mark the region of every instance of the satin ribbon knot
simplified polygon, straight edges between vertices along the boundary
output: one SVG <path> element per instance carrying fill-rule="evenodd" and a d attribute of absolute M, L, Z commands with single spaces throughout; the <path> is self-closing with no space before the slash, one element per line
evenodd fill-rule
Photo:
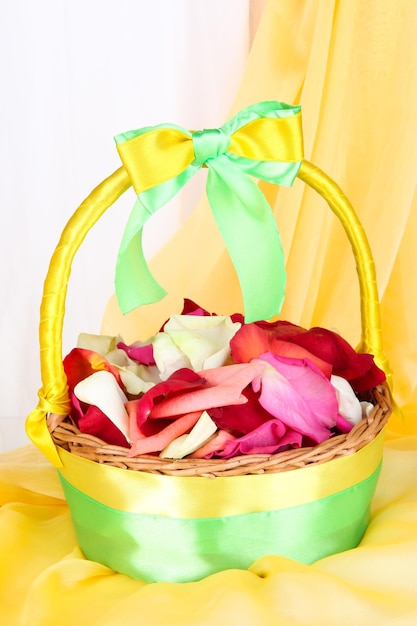
<path fill-rule="evenodd" d="M 194 131 L 192 134 L 192 139 L 195 159 L 200 166 L 204 165 L 209 159 L 214 158 L 222 154 L 226 153 L 230 145 L 231 137 L 220 128 L 214 129 L 205 129 L 201 131 Z"/>
<path fill-rule="evenodd" d="M 164 124 L 131 131 L 115 136 L 117 149 L 137 194 L 137 199 L 124 232 L 117 260 L 115 282 L 116 294 L 121 311 L 125 313 L 139 306 L 160 300 L 166 293 L 152 275 L 143 254 L 142 243 L 143 228 L 148 218 L 171 199 L 202 166 L 208 169 L 206 189 L 208 201 L 233 263 L 241 286 L 246 322 L 268 319 L 279 314 L 284 297 L 286 276 L 283 252 L 274 216 L 266 199 L 254 179 L 258 179 L 281 185 L 292 185 L 303 159 L 303 151 L 300 107 L 274 101 L 265 101 L 247 107 L 219 128 L 192 132 L 172 124 Z"/>

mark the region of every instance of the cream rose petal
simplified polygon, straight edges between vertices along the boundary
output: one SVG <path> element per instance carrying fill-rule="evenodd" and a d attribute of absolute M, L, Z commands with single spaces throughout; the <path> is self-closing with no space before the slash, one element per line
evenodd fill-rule
<path fill-rule="evenodd" d="M 363 401 L 361 402 L 360 402 L 362 413 L 362 417 L 364 418 L 369 416 L 374 407 L 374 406 L 371 402 Z"/>
<path fill-rule="evenodd" d="M 136 396 L 147 391 L 155 385 L 155 382 L 150 381 L 146 381 L 135 373 L 135 372 L 128 368 L 117 367 L 122 381 L 127 393 L 131 395 Z"/>
<path fill-rule="evenodd" d="M 192 368 L 190 361 L 187 357 L 176 344 L 173 339 L 168 333 L 160 332 L 155 337 L 153 341 L 153 352 L 156 365 L 160 373 L 160 377 L 162 381 L 166 380 L 176 371 L 183 368 Z"/>
<path fill-rule="evenodd" d="M 124 405 L 128 400 L 126 396 L 118 384 L 114 376 L 108 371 L 101 370 L 96 372 L 79 382 L 74 388 L 74 395 L 81 401 L 97 407 L 104 413 L 123 434 L 130 443 L 129 432 L 129 418 Z"/>
<path fill-rule="evenodd" d="M 195 371 L 212 368 L 220 367 L 226 363 L 230 356 L 230 341 L 242 325 L 238 322 L 233 322 L 229 316 L 207 316 L 173 315 L 164 326 L 164 332 L 157 335 L 154 341 L 154 359 L 162 375 L 165 379 L 178 368 L 178 362 L 183 367 L 190 367 Z M 169 343 L 167 337 L 171 339 Z"/>
<path fill-rule="evenodd" d="M 116 348 L 111 352 L 106 355 L 106 358 L 111 365 L 115 366 L 118 370 L 123 383 L 127 392 L 132 395 L 138 395 L 144 393 L 160 380 L 158 369 L 154 366 L 147 366 L 139 364 L 128 356 L 125 350 Z"/>
<path fill-rule="evenodd" d="M 119 339 L 118 337 L 112 336 L 91 334 L 89 333 L 80 333 L 78 337 L 77 343 L 77 347 L 90 350 L 102 355 L 102 356 L 106 356 L 110 352 L 114 350 Z"/>
<path fill-rule="evenodd" d="M 339 376 L 332 375 L 330 381 L 332 385 L 335 389 L 338 402 L 338 406 L 339 414 L 343 417 L 350 423 L 354 425 L 362 419 L 362 407 L 351 386 L 347 380 Z"/>
<path fill-rule="evenodd" d="M 162 458 L 166 458 L 179 459 L 191 454 L 207 443 L 218 429 L 215 423 L 210 417 L 206 411 L 203 411 L 199 419 L 189 434 L 182 435 L 171 441 L 159 455 Z"/>

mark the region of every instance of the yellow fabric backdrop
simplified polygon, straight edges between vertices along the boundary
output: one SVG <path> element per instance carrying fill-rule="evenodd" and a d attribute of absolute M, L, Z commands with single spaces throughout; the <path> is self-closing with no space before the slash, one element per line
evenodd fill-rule
<path fill-rule="evenodd" d="M 405 409 L 406 424 L 395 421 L 396 430 L 417 433 L 417 394 L 416 390 L 417 338 L 417 283 L 414 278 L 417 265 L 414 244 L 417 222 L 416 178 L 417 174 L 417 8 L 412 0 L 271 0 L 267 4 L 253 45 L 246 72 L 231 114 L 256 101 L 273 99 L 302 104 L 305 155 L 338 183 L 354 206 L 367 232 L 377 268 L 386 351 L 395 377 L 396 400 Z M 279 227 L 287 260 L 288 281 L 287 294 L 281 317 L 306 326 L 319 325 L 337 329 L 354 344 L 360 340 L 359 295 L 352 253 L 344 232 L 323 200 L 298 180 L 292 189 L 263 185 L 273 207 Z M 182 297 L 191 297 L 211 310 L 227 313 L 242 309 L 240 292 L 234 271 L 206 202 L 202 201 L 188 222 L 152 263 L 153 271 L 171 294 L 157 305 L 146 306 L 123 319 L 113 298 L 104 317 L 103 332 L 122 333 L 126 339 L 144 338 L 153 333 L 158 320 L 163 321 L 169 313 L 180 309 Z"/>
<path fill-rule="evenodd" d="M 76 545 L 70 517 L 54 470 L 32 446 L 0 456 L 0 564 L 0 622 L 18 626 L 81 625 L 113 626 L 143 624 L 150 626 L 176 626 L 238 623 L 242 626 L 320 626 L 417 624 L 417 453 L 416 366 L 417 296 L 414 240 L 417 224 L 415 189 L 417 166 L 416 118 L 417 98 L 417 5 L 411 0 L 270 0 L 267 4 L 233 111 L 260 99 L 276 99 L 303 104 L 306 157 L 332 176 L 351 199 L 368 233 L 378 271 L 386 350 L 393 370 L 397 400 L 404 413 L 404 421 L 394 417 L 385 450 L 385 460 L 368 530 L 359 548 L 307 566 L 279 557 L 265 557 L 247 571 L 227 571 L 193 584 L 144 584 L 85 560 Z M 359 340 L 359 307 L 356 277 L 351 254 L 343 232 L 322 200 L 298 182 L 292 190 L 267 188 L 280 228 L 288 263 L 288 288 L 283 317 L 307 326 L 317 324 L 336 328 L 352 342 Z M 123 321 L 125 339 L 152 334 L 158 319 L 180 306 L 185 295 L 214 310 L 228 312 L 241 308 L 239 287 L 209 212 L 203 202 L 191 219 L 153 263 L 155 272 L 172 293 L 161 305 L 145 309 Z M 113 301 L 106 312 L 103 331 L 121 331 L 120 319 Z"/>

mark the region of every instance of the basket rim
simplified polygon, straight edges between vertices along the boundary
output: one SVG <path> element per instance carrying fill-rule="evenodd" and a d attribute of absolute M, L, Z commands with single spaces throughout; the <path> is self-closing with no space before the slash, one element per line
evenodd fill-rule
<path fill-rule="evenodd" d="M 188 458 L 173 460 L 151 455 L 128 456 L 129 448 L 108 444 L 94 435 L 82 433 L 69 417 L 51 413 L 47 418 L 48 429 L 56 446 L 63 448 L 73 454 L 98 463 L 109 465 L 128 470 L 175 476 L 187 476 L 220 477 L 283 472 L 323 463 L 355 453 L 373 441 L 385 426 L 392 411 L 392 398 L 386 382 L 372 390 L 374 406 L 369 415 L 365 417 L 347 433 L 334 436 L 312 447 L 304 447 L 278 452 L 274 454 L 257 454 L 236 456 L 229 459 L 198 459 Z"/>

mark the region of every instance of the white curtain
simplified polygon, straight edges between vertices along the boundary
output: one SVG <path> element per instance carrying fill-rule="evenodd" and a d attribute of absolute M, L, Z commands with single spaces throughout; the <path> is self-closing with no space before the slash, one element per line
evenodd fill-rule
<path fill-rule="evenodd" d="M 2 182 L 0 189 L 0 210 L 1 298 L 0 321 L 1 360 L 0 451 L 26 443 L 23 420 L 36 403 L 40 381 L 38 339 L 39 305 L 49 260 L 67 219 L 92 188 L 121 165 L 112 138 L 119 132 L 167 121 L 193 128 L 218 126 L 225 121 L 243 72 L 250 44 L 250 0 L 72 0 L 0 0 L 0 124 L 1 128 L 0 159 Z M 113 274 L 118 245 L 134 197 L 131 191 L 99 221 L 76 256 L 69 286 L 64 336 L 64 352 L 74 345 L 79 332 L 98 332 L 104 308 L 113 290 Z M 165 243 L 192 208 L 201 192 L 201 181 L 197 178 L 182 197 L 153 219 L 146 231 L 146 253 L 151 256 Z"/>

